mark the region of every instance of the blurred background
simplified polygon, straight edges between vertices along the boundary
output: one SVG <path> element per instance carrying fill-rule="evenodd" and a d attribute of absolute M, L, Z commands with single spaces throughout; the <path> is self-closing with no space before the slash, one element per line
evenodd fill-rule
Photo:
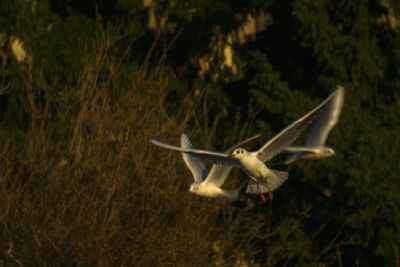
<path fill-rule="evenodd" d="M 212 1 L 102 0 L 6 0 L 0 2 L 0 263 L 4 266 L 246 266 L 400 266 L 400 34 L 400 2 L 392 0 L 329 1 L 293 0 Z M 290 171 L 289 180 L 274 192 L 274 199 L 264 204 L 258 195 L 244 194 L 248 179 L 242 171 L 233 169 L 224 187 L 241 189 L 238 201 L 224 202 L 221 208 L 212 200 L 187 193 L 192 177 L 180 154 L 151 145 L 148 141 L 151 137 L 178 146 L 181 132 L 188 133 L 196 147 L 220 151 L 260 131 L 262 137 L 247 147 L 254 150 L 293 121 L 312 109 L 332 92 L 338 83 L 345 87 L 345 101 L 339 122 L 328 137 L 327 144 L 335 149 L 337 156 L 315 161 L 299 161 L 289 166 L 281 165 L 286 155 L 280 155 L 266 164 L 271 168 Z M 306 131 L 295 144 L 299 144 L 307 136 Z"/>

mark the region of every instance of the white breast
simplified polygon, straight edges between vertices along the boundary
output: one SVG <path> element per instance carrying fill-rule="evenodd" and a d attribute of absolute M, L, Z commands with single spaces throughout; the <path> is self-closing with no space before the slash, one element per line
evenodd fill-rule
<path fill-rule="evenodd" d="M 198 195 L 206 197 L 213 198 L 217 197 L 221 195 L 221 189 L 217 186 L 214 184 L 210 183 L 206 184 L 202 183 L 199 186 L 199 187 L 198 191 L 194 192 Z"/>
<path fill-rule="evenodd" d="M 270 172 L 270 171 L 262 161 L 258 159 L 255 153 L 250 153 L 245 157 L 240 159 L 240 162 L 242 166 L 242 168 L 246 173 L 248 175 L 254 179 L 261 179 L 266 177 Z"/>

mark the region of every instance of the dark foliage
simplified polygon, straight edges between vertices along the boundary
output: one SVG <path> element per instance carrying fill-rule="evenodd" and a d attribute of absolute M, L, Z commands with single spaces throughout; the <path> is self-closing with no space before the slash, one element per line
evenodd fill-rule
<path fill-rule="evenodd" d="M 400 266 L 400 137 L 400 4 L 396 1 L 327 1 L 296 0 L 270 1 L 154 1 L 150 7 L 136 0 L 102 1 L 15 1 L 0 1 L 0 252 L 0 264 L 7 266 L 63 265 L 206 266 L 231 266 L 245 264 L 252 266 Z M 335 157 L 316 161 L 299 161 L 287 167 L 281 165 L 283 154 L 266 164 L 271 167 L 290 170 L 290 179 L 275 192 L 275 200 L 262 204 L 257 196 L 244 194 L 247 178 L 240 170 L 233 170 L 225 186 L 242 189 L 238 201 L 217 206 L 213 201 L 185 193 L 192 178 L 178 153 L 164 150 L 147 143 L 151 137 L 177 145 L 181 132 L 188 132 L 196 146 L 221 150 L 254 133 L 261 132 L 264 136 L 254 147 L 258 146 L 327 97 L 338 83 L 346 88 L 344 107 L 338 124 L 329 136 L 328 143 L 339 154 Z M 270 21 L 266 28 L 244 42 L 230 38 L 250 15 L 268 14 Z M 233 46 L 236 72 L 223 66 L 224 46 Z M 22 61 L 16 57 L 18 44 L 26 51 Z M 150 14 L 154 14 L 156 27 L 148 28 Z"/>

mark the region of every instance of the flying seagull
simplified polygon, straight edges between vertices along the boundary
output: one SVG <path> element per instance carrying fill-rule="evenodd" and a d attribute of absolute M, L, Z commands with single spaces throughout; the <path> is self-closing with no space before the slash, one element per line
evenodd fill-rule
<path fill-rule="evenodd" d="M 344 99 L 344 87 L 338 84 L 337 89 L 337 93 L 333 99 L 326 106 L 323 112 L 319 115 L 317 120 L 313 124 L 309 134 L 304 145 L 302 146 L 291 146 L 284 149 L 284 152 L 294 152 L 285 160 L 284 164 L 289 164 L 299 159 L 318 159 L 332 156 L 336 154 L 334 150 L 330 147 L 324 145 L 328 136 L 333 127 L 337 124 L 340 113 L 343 105 Z"/>
<path fill-rule="evenodd" d="M 338 94 L 338 90 L 336 90 L 324 101 L 302 117 L 300 118 L 284 129 L 270 140 L 263 145 L 258 151 L 249 152 L 243 148 L 238 148 L 234 150 L 232 154 L 191 148 L 191 149 L 169 145 L 153 139 L 149 141 L 156 145 L 166 148 L 191 154 L 205 159 L 215 164 L 221 164 L 231 166 L 241 167 L 248 176 L 258 185 L 264 180 L 270 197 L 273 198 L 271 192 L 280 186 L 283 182 L 287 180 L 288 176 L 287 172 L 271 170 L 265 164 L 265 162 L 271 159 L 294 141 L 303 130 L 319 116 L 330 102 L 334 100 L 336 95 Z M 260 192 L 261 197 L 265 202 L 265 198 Z"/>
<path fill-rule="evenodd" d="M 183 158 L 187 166 L 193 175 L 194 181 L 189 188 L 189 192 L 205 197 L 214 198 L 218 200 L 235 200 L 238 195 L 238 190 L 226 190 L 221 188 L 233 166 L 223 165 L 213 165 L 209 173 L 202 162 L 199 157 L 194 156 L 188 153 L 182 152 Z M 195 149 L 190 139 L 186 133 L 182 133 L 181 138 L 181 147 L 185 149 Z M 226 150 L 225 153 L 231 153 L 234 149 L 258 138 L 261 134 L 258 134 Z"/>

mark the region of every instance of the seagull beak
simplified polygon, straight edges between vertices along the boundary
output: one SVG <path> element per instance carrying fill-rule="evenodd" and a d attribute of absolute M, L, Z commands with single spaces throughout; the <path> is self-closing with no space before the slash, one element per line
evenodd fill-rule
<path fill-rule="evenodd" d="M 231 154 L 227 157 L 230 157 L 231 158 L 236 156 L 233 154 Z"/>

